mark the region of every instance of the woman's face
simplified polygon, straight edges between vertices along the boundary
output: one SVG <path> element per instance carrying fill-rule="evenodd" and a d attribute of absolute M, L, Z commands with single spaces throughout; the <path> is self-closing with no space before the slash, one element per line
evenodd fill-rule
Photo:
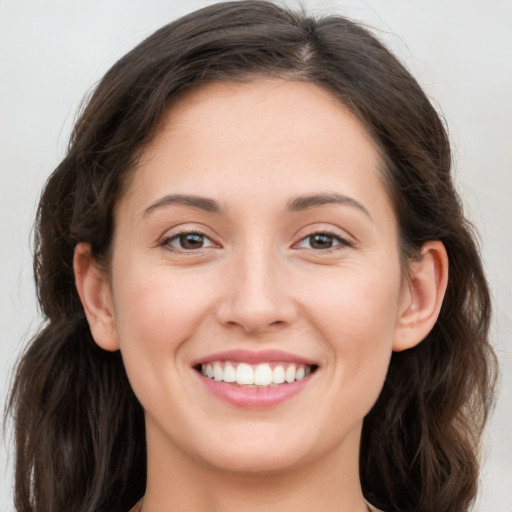
<path fill-rule="evenodd" d="M 397 335 L 399 319 L 409 300 L 400 270 L 396 218 L 380 176 L 378 153 L 362 125 L 326 91 L 312 84 L 272 80 L 249 83 L 214 83 L 187 94 L 172 107 L 156 138 L 151 142 L 115 212 L 115 231 L 108 297 L 116 329 L 105 348 L 120 348 L 131 384 L 146 413 L 148 449 L 154 456 L 177 455 L 211 467 L 237 471 L 283 471 L 338 452 L 357 456 L 361 423 L 379 395 Z"/>

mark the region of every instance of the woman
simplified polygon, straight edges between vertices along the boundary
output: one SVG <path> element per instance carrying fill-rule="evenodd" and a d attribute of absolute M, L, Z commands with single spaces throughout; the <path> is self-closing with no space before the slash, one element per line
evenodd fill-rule
<path fill-rule="evenodd" d="M 489 293 L 476 246 L 451 180 L 449 142 L 441 120 L 415 81 L 397 60 L 364 29 L 341 17 L 310 18 L 259 0 L 219 4 L 200 10 L 162 28 L 114 65 L 101 82 L 76 125 L 68 154 L 46 184 L 38 210 L 35 265 L 40 303 L 48 321 L 27 350 L 19 365 L 11 399 L 17 434 L 16 505 L 19 511 L 103 510 L 136 511 L 294 510 L 351 511 L 464 511 L 476 496 L 478 442 L 492 399 L 494 357 L 487 339 L 490 310 Z"/>

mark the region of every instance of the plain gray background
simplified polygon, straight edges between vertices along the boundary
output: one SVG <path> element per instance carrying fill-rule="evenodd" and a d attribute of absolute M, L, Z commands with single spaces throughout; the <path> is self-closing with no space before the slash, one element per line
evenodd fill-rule
<path fill-rule="evenodd" d="M 501 364 L 500 399 L 486 435 L 480 499 L 475 511 L 512 512 L 512 263 L 512 100 L 512 0 L 330 0 L 304 0 L 303 4 L 313 13 L 340 12 L 375 27 L 378 35 L 402 58 L 447 119 L 454 150 L 457 182 L 467 207 L 467 214 L 480 230 L 484 257 L 495 300 L 493 339 Z M 45 179 L 63 156 L 76 111 L 85 95 L 117 59 L 157 28 L 182 14 L 213 2 L 205 0 L 42 0 L 0 0 L 0 351 L 0 406 L 4 405 L 12 367 L 22 347 L 39 325 L 32 281 L 30 239 L 35 206 Z M 12 511 L 12 444 L 8 436 L 0 445 L 0 512 Z"/>

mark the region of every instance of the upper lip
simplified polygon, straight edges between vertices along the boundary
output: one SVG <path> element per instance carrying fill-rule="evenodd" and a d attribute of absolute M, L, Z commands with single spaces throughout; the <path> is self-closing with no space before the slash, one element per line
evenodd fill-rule
<path fill-rule="evenodd" d="M 193 362 L 192 366 L 203 364 L 214 361 L 224 361 L 243 362 L 252 364 L 256 364 L 268 362 L 289 362 L 307 365 L 316 365 L 316 362 L 304 357 L 288 352 L 277 350 L 269 350 L 253 351 L 245 349 L 234 349 L 213 353 L 203 357 Z"/>

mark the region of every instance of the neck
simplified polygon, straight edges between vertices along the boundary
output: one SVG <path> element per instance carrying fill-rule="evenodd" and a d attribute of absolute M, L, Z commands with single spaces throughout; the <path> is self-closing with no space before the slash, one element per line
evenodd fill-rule
<path fill-rule="evenodd" d="M 360 428 L 349 434 L 340 445 L 312 461 L 303 461 L 290 468 L 272 472 L 243 473 L 226 471 L 194 458 L 173 445 L 163 448 L 159 433 L 148 434 L 148 480 L 143 512 L 157 512 L 163 510 L 178 512 L 259 512 L 310 512 L 317 509 L 326 512 L 365 512 L 369 510 L 363 498 L 360 485 L 358 468 Z"/>

